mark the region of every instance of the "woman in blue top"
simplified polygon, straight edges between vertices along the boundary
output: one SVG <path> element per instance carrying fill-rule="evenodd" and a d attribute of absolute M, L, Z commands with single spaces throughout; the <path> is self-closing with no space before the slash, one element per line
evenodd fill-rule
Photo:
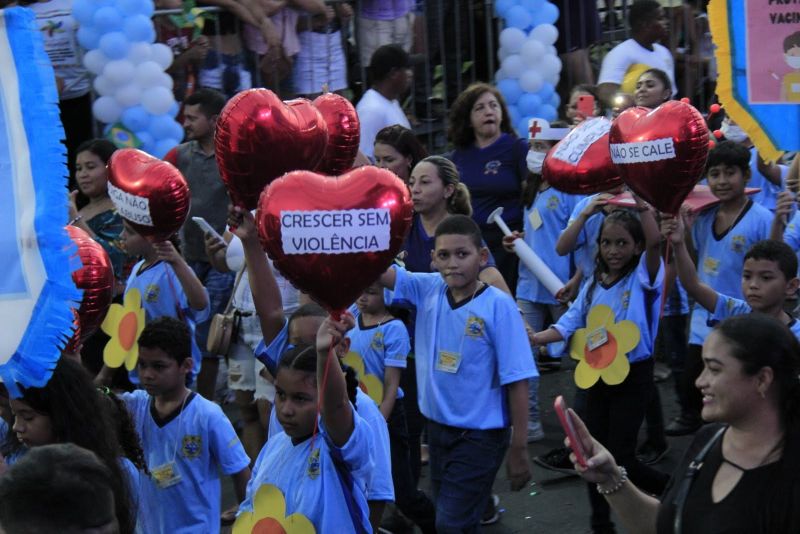
<path fill-rule="evenodd" d="M 517 138 L 512 128 L 504 99 L 497 89 L 487 84 L 479 83 L 470 86 L 460 94 L 451 108 L 448 138 L 457 147 L 448 157 L 456 164 L 462 180 L 471 194 L 473 218 L 477 223 L 503 277 L 510 287 L 516 287 L 518 261 L 516 256 L 504 250 L 502 244 L 503 232 L 496 226 L 487 222 L 488 215 L 498 207 L 504 207 L 504 219 L 511 229 L 520 230 L 522 226 L 522 205 L 520 199 L 523 184 L 528 176 L 526 158 L 528 151 L 527 140 Z"/>
<path fill-rule="evenodd" d="M 590 431 L 604 443 L 638 486 L 653 494 L 661 494 L 669 477 L 642 464 L 635 455 L 638 434 L 653 387 L 653 351 L 659 319 L 659 311 L 664 269 L 661 258 L 659 229 L 653 213 L 636 198 L 641 211 L 641 219 L 629 210 L 615 210 L 604 219 L 600 233 L 595 273 L 592 280 L 581 289 L 573 305 L 552 328 L 533 335 L 533 342 L 538 345 L 571 338 L 571 355 L 579 361 L 574 380 L 580 388 L 588 390 L 586 421 Z M 608 505 L 594 489 L 590 488 L 590 500 L 592 507 L 592 527 L 595 532 L 613 531 Z"/>

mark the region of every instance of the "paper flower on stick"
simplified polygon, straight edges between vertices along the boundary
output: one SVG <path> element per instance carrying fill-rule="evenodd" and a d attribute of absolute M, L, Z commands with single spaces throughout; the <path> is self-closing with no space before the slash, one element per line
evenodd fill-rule
<path fill-rule="evenodd" d="M 299 512 L 286 517 L 286 505 L 284 496 L 280 489 L 270 484 L 265 484 L 259 488 L 253 500 L 253 511 L 240 514 L 233 525 L 233 534 L 315 534 L 316 530 L 310 520 Z"/>
<path fill-rule="evenodd" d="M 137 341 L 145 326 L 145 313 L 141 303 L 141 296 L 138 289 L 134 288 L 125 293 L 123 305 L 112 304 L 101 326 L 102 330 L 111 337 L 104 350 L 104 363 L 111 368 L 117 368 L 124 364 L 129 371 L 134 369 L 137 363 L 139 351 Z"/>
<path fill-rule="evenodd" d="M 353 368 L 356 372 L 359 382 L 359 386 L 376 404 L 380 404 L 383 400 L 383 382 L 375 375 L 366 373 L 365 366 L 362 358 L 357 352 L 349 351 L 343 359 L 343 363 Z"/>
<path fill-rule="evenodd" d="M 634 322 L 627 320 L 616 323 L 613 310 L 608 305 L 597 305 L 589 311 L 586 328 L 579 329 L 571 336 L 570 355 L 579 362 L 576 368 L 574 377 L 577 386 L 586 390 L 601 379 L 608 385 L 617 385 L 624 381 L 630 369 L 627 353 L 634 349 L 640 340 L 640 331 Z"/>

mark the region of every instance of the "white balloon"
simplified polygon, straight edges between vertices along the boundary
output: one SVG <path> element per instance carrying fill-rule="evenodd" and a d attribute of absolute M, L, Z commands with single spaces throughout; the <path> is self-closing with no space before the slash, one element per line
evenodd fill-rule
<path fill-rule="evenodd" d="M 520 49 L 520 55 L 525 66 L 529 68 L 534 67 L 545 54 L 545 46 L 540 41 L 533 39 L 527 39 Z"/>
<path fill-rule="evenodd" d="M 159 64 L 152 60 L 150 61 L 146 61 L 136 66 L 136 79 L 141 86 L 145 88 L 158 86 L 163 70 Z"/>
<path fill-rule="evenodd" d="M 94 116 L 101 122 L 109 124 L 117 122 L 120 118 L 122 111 L 122 107 L 117 103 L 115 99 L 109 96 L 103 96 L 94 101 L 92 108 Z"/>
<path fill-rule="evenodd" d="M 512 54 L 504 59 L 501 63 L 503 70 L 509 78 L 518 78 L 524 70 L 524 66 L 521 57 L 517 54 Z"/>
<path fill-rule="evenodd" d="M 560 80 L 560 73 L 555 73 L 550 76 L 546 77 L 546 81 L 552 85 L 557 86 Z"/>
<path fill-rule="evenodd" d="M 520 48 L 525 41 L 526 35 L 524 31 L 517 28 L 510 27 L 502 30 L 499 37 L 500 45 L 506 48 L 511 53 L 515 53 L 519 52 Z"/>
<path fill-rule="evenodd" d="M 525 92 L 536 93 L 541 89 L 543 81 L 542 76 L 540 73 L 533 69 L 528 69 L 522 73 L 519 79 L 520 85 Z"/>
<path fill-rule="evenodd" d="M 151 45 L 151 53 L 153 61 L 157 62 L 165 71 L 172 64 L 173 58 L 173 53 L 170 47 L 161 43 L 156 43 Z"/>
<path fill-rule="evenodd" d="M 121 107 L 125 108 L 137 105 L 141 102 L 142 92 L 142 88 L 135 82 L 123 86 L 117 89 L 113 96 Z"/>
<path fill-rule="evenodd" d="M 136 65 L 152 59 L 151 46 L 149 43 L 142 42 L 132 43 L 127 59 Z"/>
<path fill-rule="evenodd" d="M 539 64 L 539 71 L 542 75 L 546 77 L 550 77 L 554 74 L 559 74 L 562 68 L 562 64 L 560 59 L 558 57 L 550 55 L 545 55 L 541 60 Z"/>
<path fill-rule="evenodd" d="M 501 46 L 500 45 L 497 52 L 498 58 L 501 62 L 507 57 L 511 54 L 510 53 L 505 47 Z"/>
<path fill-rule="evenodd" d="M 93 85 L 95 92 L 102 96 L 111 96 L 115 93 L 116 87 L 106 76 L 102 75 L 95 77 Z"/>
<path fill-rule="evenodd" d="M 551 45 L 555 43 L 558 37 L 558 30 L 553 24 L 540 24 L 531 30 L 530 36 L 546 45 Z"/>
<path fill-rule="evenodd" d="M 559 55 L 556 47 L 552 45 L 546 47 L 546 53 L 553 56 L 557 56 Z"/>
<path fill-rule="evenodd" d="M 134 65 L 126 59 L 114 60 L 107 63 L 103 71 L 103 75 L 112 83 L 117 86 L 125 85 L 134 79 L 136 72 Z"/>
<path fill-rule="evenodd" d="M 87 51 L 83 58 L 83 63 L 87 70 L 88 70 L 93 74 L 98 75 L 102 73 L 103 69 L 110 60 L 98 49 Z"/>
<path fill-rule="evenodd" d="M 141 102 L 146 111 L 154 115 L 161 115 L 167 113 L 174 103 L 174 99 L 172 91 L 164 87 L 151 87 L 143 92 Z"/>
<path fill-rule="evenodd" d="M 502 80 L 507 78 L 507 76 L 502 68 L 501 68 L 496 71 L 495 76 L 495 82 L 498 82 Z"/>
<path fill-rule="evenodd" d="M 172 90 L 174 86 L 174 80 L 170 75 L 166 73 L 162 73 L 160 77 L 156 86 L 160 86 Z"/>

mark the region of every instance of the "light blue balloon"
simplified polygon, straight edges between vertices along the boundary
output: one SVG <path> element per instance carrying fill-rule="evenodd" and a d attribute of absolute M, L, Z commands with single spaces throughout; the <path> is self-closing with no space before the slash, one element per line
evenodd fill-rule
<path fill-rule="evenodd" d="M 150 18 L 144 15 L 139 14 L 126 18 L 123 28 L 124 33 L 130 42 L 144 42 L 151 43 L 155 41 L 156 33 L 152 22 Z"/>
<path fill-rule="evenodd" d="M 557 109 L 560 107 L 561 103 L 561 99 L 558 93 L 554 93 L 549 102 L 550 105 Z"/>
<path fill-rule="evenodd" d="M 121 117 L 121 122 L 129 130 L 136 132 L 147 130 L 149 124 L 152 116 L 141 106 L 134 106 L 123 110 Z"/>
<path fill-rule="evenodd" d="M 498 82 L 497 87 L 499 91 L 505 99 L 507 105 L 511 105 L 516 104 L 523 92 L 517 80 L 515 79 L 505 79 Z"/>
<path fill-rule="evenodd" d="M 164 157 L 168 152 L 177 146 L 180 142 L 174 139 L 168 138 L 156 142 L 152 155 L 160 159 Z"/>
<path fill-rule="evenodd" d="M 127 56 L 130 47 L 130 43 L 126 36 L 121 32 L 111 32 L 102 36 L 99 41 L 99 48 L 109 59 L 121 59 Z"/>
<path fill-rule="evenodd" d="M 495 11 L 498 16 L 502 18 L 507 18 L 507 13 L 510 8 L 515 5 L 515 0 L 497 0 L 495 3 Z"/>
<path fill-rule="evenodd" d="M 507 108 L 508 113 L 510 122 L 512 125 L 517 123 L 522 115 L 521 115 L 519 110 L 517 106 L 513 105 L 508 105 Z"/>
<path fill-rule="evenodd" d="M 550 122 L 554 121 L 558 118 L 558 114 L 556 108 L 549 104 L 543 104 L 539 109 L 540 117 Z"/>
<path fill-rule="evenodd" d="M 508 26 L 526 30 L 532 23 L 532 17 L 529 11 L 520 5 L 513 5 L 507 12 L 506 21 Z"/>
<path fill-rule="evenodd" d="M 81 47 L 87 50 L 98 49 L 100 37 L 100 33 L 91 26 L 80 26 L 77 32 L 77 40 Z"/>
<path fill-rule="evenodd" d="M 152 0 L 118 0 L 117 5 L 122 12 L 129 16 L 140 14 L 148 17 L 152 16 L 154 9 L 154 5 Z"/>
<path fill-rule="evenodd" d="M 184 139 L 185 133 L 184 128 L 178 123 L 173 120 L 171 124 L 171 133 L 167 136 L 174 139 L 178 139 L 182 141 Z"/>
<path fill-rule="evenodd" d="M 523 116 L 536 116 L 536 111 L 542 103 L 541 97 L 534 93 L 525 93 L 518 99 L 517 106 L 522 117 Z"/>
<path fill-rule="evenodd" d="M 559 10 L 557 6 L 552 3 L 545 1 L 538 12 L 538 17 L 542 24 L 555 24 L 559 17 Z"/>
<path fill-rule="evenodd" d="M 178 114 L 180 110 L 180 106 L 177 102 L 173 102 L 172 106 L 168 112 L 169 115 L 174 118 L 177 117 Z"/>
<path fill-rule="evenodd" d="M 528 11 L 531 15 L 535 15 L 541 8 L 543 3 L 545 3 L 545 0 L 520 0 L 520 5 Z"/>
<path fill-rule="evenodd" d="M 170 137 L 170 133 L 174 131 L 172 126 L 176 122 L 167 114 L 156 116 L 151 115 L 149 124 L 147 131 L 157 140 L 165 139 Z"/>
<path fill-rule="evenodd" d="M 534 117 L 531 116 L 525 116 L 517 122 L 517 134 L 521 137 L 527 139 L 528 137 L 529 124 L 531 119 Z"/>
<path fill-rule="evenodd" d="M 150 146 L 152 150 L 152 148 L 155 144 L 155 140 L 149 132 L 145 131 L 136 131 L 135 134 L 142 144 L 142 146 Z M 146 152 L 150 152 L 149 150 L 145 150 Z"/>
<path fill-rule="evenodd" d="M 542 87 L 538 93 L 539 97 L 541 98 L 542 102 L 548 102 L 554 93 L 554 86 L 547 82 L 542 83 Z"/>
<path fill-rule="evenodd" d="M 90 0 L 74 0 L 72 6 L 72 15 L 79 23 L 81 27 L 92 25 L 96 8 Z"/>
<path fill-rule="evenodd" d="M 121 30 L 123 25 L 123 17 L 121 12 L 114 7 L 108 6 L 98 9 L 95 13 L 93 19 L 93 26 L 99 30 L 102 33 Z"/>

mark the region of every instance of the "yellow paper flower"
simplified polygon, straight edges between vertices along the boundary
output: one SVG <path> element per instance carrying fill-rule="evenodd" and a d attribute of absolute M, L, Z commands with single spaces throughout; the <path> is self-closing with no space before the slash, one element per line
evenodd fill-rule
<path fill-rule="evenodd" d="M 574 374 L 576 384 L 583 389 L 589 388 L 602 378 L 607 385 L 617 385 L 624 381 L 630 370 L 627 353 L 634 349 L 640 340 L 640 332 L 636 324 L 628 319 L 616 323 L 613 311 L 608 305 L 597 305 L 589 311 L 586 328 L 580 328 L 572 336 L 570 347 L 570 356 L 579 361 Z M 589 345 L 595 345 L 592 349 Z"/>
<path fill-rule="evenodd" d="M 300 513 L 295 513 L 286 517 L 286 508 L 284 496 L 280 489 L 271 484 L 265 484 L 259 488 L 253 500 L 253 511 L 240 514 L 233 525 L 233 534 L 315 534 L 315 529 L 310 520 Z"/>
<path fill-rule="evenodd" d="M 383 400 L 383 395 L 384 391 L 383 382 L 375 375 L 366 373 L 365 366 L 362 358 L 357 352 L 349 351 L 343 359 L 343 363 L 353 368 L 356 372 L 359 382 L 360 387 L 378 406 Z"/>
<path fill-rule="evenodd" d="M 145 313 L 141 303 L 141 296 L 138 289 L 134 288 L 125 293 L 123 305 L 112 304 L 101 326 L 102 330 L 111 338 L 104 348 L 103 358 L 106 365 L 111 368 L 117 368 L 124 364 L 129 371 L 135 368 L 138 358 L 139 351 L 137 341 L 145 326 Z"/>

